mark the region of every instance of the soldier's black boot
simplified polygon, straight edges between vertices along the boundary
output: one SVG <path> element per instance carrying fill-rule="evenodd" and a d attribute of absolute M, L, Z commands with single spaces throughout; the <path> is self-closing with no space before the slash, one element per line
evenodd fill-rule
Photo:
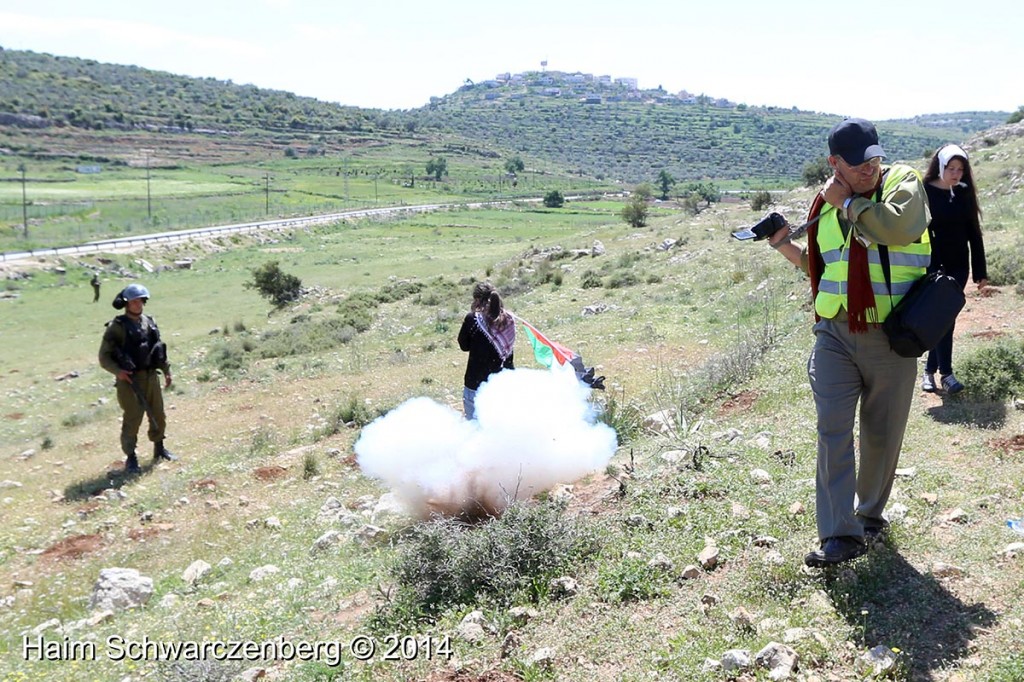
<path fill-rule="evenodd" d="M 174 461 L 178 458 L 163 446 L 163 441 L 159 441 L 154 444 L 154 462 L 165 461 Z"/>
<path fill-rule="evenodd" d="M 126 474 L 131 475 L 142 473 L 138 462 L 137 455 L 133 452 L 127 456 L 124 470 Z"/>

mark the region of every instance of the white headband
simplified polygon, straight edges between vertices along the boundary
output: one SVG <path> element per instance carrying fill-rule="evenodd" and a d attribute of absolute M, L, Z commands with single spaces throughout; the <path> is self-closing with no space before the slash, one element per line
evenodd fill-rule
<path fill-rule="evenodd" d="M 946 167 L 949 161 L 954 157 L 959 156 L 966 160 L 969 158 L 966 152 L 960 147 L 954 144 L 947 144 L 938 151 L 938 159 L 939 163 L 938 174 L 941 179 L 943 175 Z"/>

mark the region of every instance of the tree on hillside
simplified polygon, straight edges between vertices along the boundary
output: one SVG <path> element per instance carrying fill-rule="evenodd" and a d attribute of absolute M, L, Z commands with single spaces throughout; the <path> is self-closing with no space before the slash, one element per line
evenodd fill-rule
<path fill-rule="evenodd" d="M 660 172 L 657 178 L 657 186 L 661 193 L 660 199 L 667 200 L 669 197 L 669 193 L 672 187 L 676 184 L 676 180 L 668 171 L 663 169 Z"/>
<path fill-rule="evenodd" d="M 294 300 L 298 299 L 301 294 L 302 284 L 298 277 L 285 273 L 280 269 L 278 261 L 269 261 L 251 271 L 252 279 L 242 284 L 245 289 L 255 289 L 262 297 L 266 298 L 279 308 Z"/>
<path fill-rule="evenodd" d="M 1008 124 L 1012 124 L 1017 123 L 1024 120 L 1024 105 L 1022 105 L 1017 111 L 1012 113 L 1009 117 L 1006 122 Z"/>
<path fill-rule="evenodd" d="M 548 192 L 543 199 L 543 206 L 550 208 L 561 208 L 564 204 L 564 197 L 560 191 L 556 189 Z"/>
<path fill-rule="evenodd" d="M 719 201 L 721 197 L 721 193 L 712 182 L 703 182 L 699 183 L 691 183 L 687 188 L 687 192 L 692 195 L 696 195 L 706 202 L 706 206 L 710 207 L 711 203 Z"/>
<path fill-rule="evenodd" d="M 832 174 L 832 169 L 828 164 L 827 157 L 820 157 L 814 161 L 808 163 L 804 168 L 802 174 L 802 179 L 809 188 L 823 184 Z"/>
<path fill-rule="evenodd" d="M 525 167 L 525 165 L 521 158 L 517 155 L 507 159 L 504 165 L 506 172 L 513 175 L 523 171 Z"/>
<path fill-rule="evenodd" d="M 652 195 L 651 190 L 649 185 L 643 184 L 635 188 L 626 204 L 621 211 L 620 215 L 625 222 L 633 227 L 641 227 L 645 226 L 649 211 L 648 206 L 648 201 Z"/>
<path fill-rule="evenodd" d="M 429 160 L 426 166 L 426 171 L 428 175 L 433 175 L 435 180 L 440 181 L 442 177 L 448 175 L 447 166 L 447 160 L 443 157 L 436 157 Z"/>

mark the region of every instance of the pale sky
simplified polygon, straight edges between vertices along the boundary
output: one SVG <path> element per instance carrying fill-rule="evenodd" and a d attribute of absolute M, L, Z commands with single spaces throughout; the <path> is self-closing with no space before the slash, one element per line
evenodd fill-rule
<path fill-rule="evenodd" d="M 637 3 L 603 0 L 263 0 L 169 0 L 0 0 L 0 46 L 256 85 L 352 106 L 391 109 L 413 109 L 457 89 L 468 79 L 481 82 L 502 73 L 546 69 L 638 78 L 640 87 L 705 94 L 751 105 L 770 105 L 878 120 L 971 110 L 1014 111 L 1024 103 L 1024 20 L 1015 0 L 866 0 L 840 3 L 821 0 L 659 0 Z"/>

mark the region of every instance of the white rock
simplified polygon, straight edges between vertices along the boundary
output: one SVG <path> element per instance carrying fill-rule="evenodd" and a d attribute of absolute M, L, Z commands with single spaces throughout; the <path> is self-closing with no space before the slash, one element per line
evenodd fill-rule
<path fill-rule="evenodd" d="M 773 481 L 770 473 L 762 469 L 755 469 L 750 472 L 751 480 L 756 484 L 769 484 Z"/>
<path fill-rule="evenodd" d="M 182 580 L 191 585 L 195 584 L 213 568 L 210 564 L 202 560 L 196 560 L 185 569 L 182 575 Z"/>
<path fill-rule="evenodd" d="M 151 578 L 141 575 L 136 569 L 122 568 L 107 568 L 101 570 L 89 601 L 89 608 L 93 610 L 97 609 L 115 611 L 137 607 L 145 604 L 151 597 L 153 593 L 153 582 Z"/>
<path fill-rule="evenodd" d="M 265 565 L 252 570 L 249 575 L 250 581 L 256 582 L 260 582 L 273 575 L 279 573 L 280 569 L 274 565 Z"/>
<path fill-rule="evenodd" d="M 750 657 L 750 651 L 743 649 L 734 649 L 724 652 L 720 660 L 723 670 L 727 672 L 744 670 L 749 668 L 751 664 Z"/>

